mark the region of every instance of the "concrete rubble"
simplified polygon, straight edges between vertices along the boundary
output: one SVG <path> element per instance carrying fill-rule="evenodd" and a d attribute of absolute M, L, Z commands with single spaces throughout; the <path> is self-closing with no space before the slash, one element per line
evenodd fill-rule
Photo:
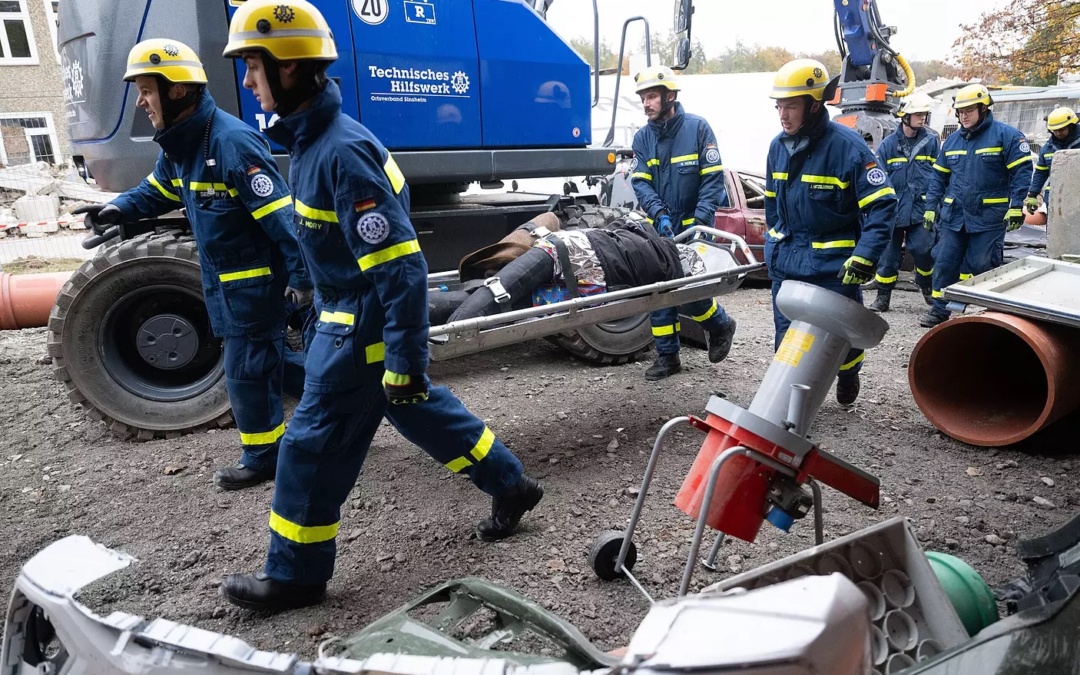
<path fill-rule="evenodd" d="M 76 230 L 85 229 L 81 217 L 72 216 L 71 211 L 87 203 L 103 203 L 115 198 L 116 194 L 102 191 L 86 183 L 72 170 L 39 162 L 0 169 L 0 238 L 11 235 L 20 235 L 30 237 L 41 237 L 67 229 Z"/>

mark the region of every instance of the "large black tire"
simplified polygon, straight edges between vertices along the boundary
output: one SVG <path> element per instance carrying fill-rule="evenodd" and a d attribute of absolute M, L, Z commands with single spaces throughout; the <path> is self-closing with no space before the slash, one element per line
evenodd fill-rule
<path fill-rule="evenodd" d="M 548 341 L 557 345 L 578 359 L 601 365 L 618 365 L 633 361 L 639 356 L 650 349 L 652 342 L 651 328 L 647 313 L 613 322 L 605 323 L 547 337 Z M 565 227 L 599 227 L 627 214 L 629 209 L 613 207 L 572 206 L 563 213 Z"/>
<path fill-rule="evenodd" d="M 116 436 L 143 440 L 229 426 L 233 422 L 225 382 L 220 338 L 213 337 L 203 299 L 198 256 L 192 236 L 176 231 L 143 234 L 132 239 L 103 247 L 77 270 L 61 290 L 48 322 L 48 352 L 53 358 L 55 376 L 66 385 L 70 401 L 82 405 L 93 418 L 102 420 Z"/>

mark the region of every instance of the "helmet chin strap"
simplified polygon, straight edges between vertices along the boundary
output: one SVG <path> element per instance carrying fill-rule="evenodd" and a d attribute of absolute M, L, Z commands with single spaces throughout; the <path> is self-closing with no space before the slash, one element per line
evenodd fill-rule
<path fill-rule="evenodd" d="M 174 84 L 160 75 L 155 75 L 158 86 L 159 99 L 161 104 L 164 127 L 169 128 L 173 126 L 179 116 L 187 110 L 197 104 L 203 92 L 203 88 L 190 85 L 185 85 L 186 92 L 184 96 L 178 99 L 171 99 L 168 92 Z"/>
<path fill-rule="evenodd" d="M 320 78 L 314 77 L 306 82 L 297 82 L 296 86 L 290 90 L 285 89 L 281 81 L 280 62 L 268 54 L 263 52 L 263 62 L 268 84 L 275 103 L 274 112 L 280 116 L 285 117 L 295 112 L 303 103 L 322 91 L 324 84 Z"/>
<path fill-rule="evenodd" d="M 668 93 L 671 93 L 670 90 L 665 90 L 662 94 L 662 103 L 660 113 L 661 119 L 666 119 L 667 115 L 676 105 L 676 99 L 674 98 L 668 99 Z"/>

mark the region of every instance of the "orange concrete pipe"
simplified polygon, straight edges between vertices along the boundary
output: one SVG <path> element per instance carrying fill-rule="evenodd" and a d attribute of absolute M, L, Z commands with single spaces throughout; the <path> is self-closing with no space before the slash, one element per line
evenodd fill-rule
<path fill-rule="evenodd" d="M 61 289 L 72 273 L 68 272 L 16 275 L 0 272 L 0 329 L 18 329 L 45 326 Z"/>
<path fill-rule="evenodd" d="M 1005 446 L 1021 441 L 1080 407 L 1080 329 L 1031 320 L 1004 313 L 988 312 L 947 321 L 927 332 L 916 345 L 909 363 L 909 383 L 918 407 L 934 426 L 947 435 L 972 445 L 987 447 Z"/>

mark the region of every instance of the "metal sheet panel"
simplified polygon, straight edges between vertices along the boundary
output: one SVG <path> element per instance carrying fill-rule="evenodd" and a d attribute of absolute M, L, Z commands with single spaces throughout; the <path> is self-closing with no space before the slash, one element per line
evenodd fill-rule
<path fill-rule="evenodd" d="M 1028 257 L 971 278 L 948 287 L 943 291 L 947 300 L 974 305 L 1027 317 L 1080 328 L 1080 264 L 1033 257 Z"/>

